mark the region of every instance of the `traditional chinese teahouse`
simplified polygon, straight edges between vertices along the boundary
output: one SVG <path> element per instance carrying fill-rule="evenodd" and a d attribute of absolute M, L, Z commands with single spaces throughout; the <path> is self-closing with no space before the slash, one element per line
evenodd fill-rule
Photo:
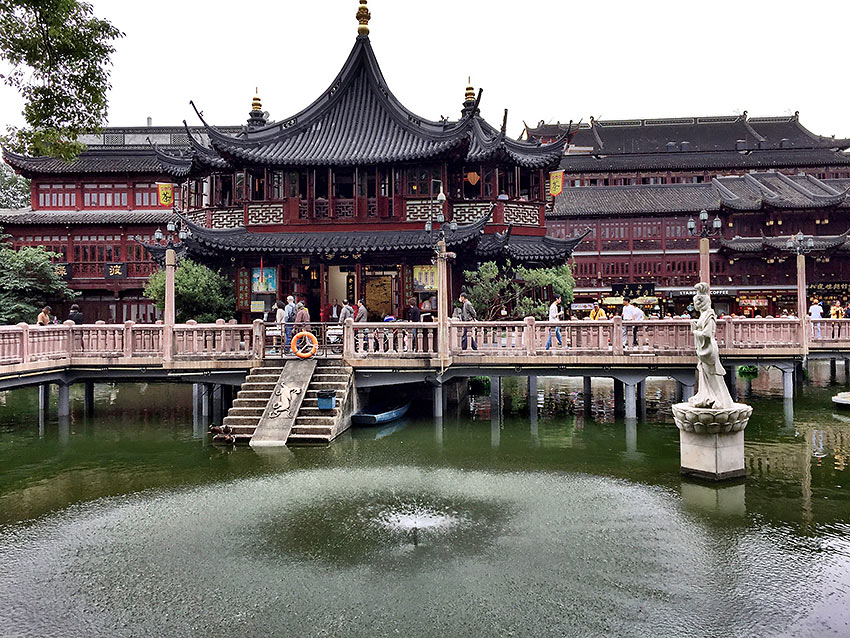
<path fill-rule="evenodd" d="M 507 259 L 527 265 L 562 265 L 580 240 L 545 237 L 545 191 L 548 172 L 560 159 L 568 136 L 547 144 L 510 140 L 502 128 L 491 127 L 479 114 L 482 92 L 467 86 L 459 120 L 430 121 L 405 108 L 388 88 L 370 43 L 366 0 L 360 0 L 358 35 L 348 59 L 327 90 L 304 110 L 278 121 L 271 121 L 255 96 L 247 125 L 237 133 L 227 133 L 207 122 L 199 110 L 209 147 L 189 132 L 190 152 L 178 155 L 158 151 L 161 164 L 183 188 L 184 218 L 190 235 L 186 242 L 190 256 L 231 269 L 237 282 L 238 309 L 246 316 L 291 293 L 307 300 L 313 319 L 334 299 L 365 297 L 372 319 L 387 314 L 400 316 L 409 297 L 421 299 L 436 294 L 436 278 L 432 258 L 438 236 L 445 236 L 448 250 L 457 254 L 450 276 L 453 297 L 460 291 L 462 272 L 483 261 Z"/>

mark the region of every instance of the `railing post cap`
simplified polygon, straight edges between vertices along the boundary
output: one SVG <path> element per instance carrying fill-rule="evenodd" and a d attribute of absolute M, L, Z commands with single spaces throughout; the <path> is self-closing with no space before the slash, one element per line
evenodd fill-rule
<path fill-rule="evenodd" d="M 263 321 L 262 319 L 254 319 L 252 323 L 255 326 L 262 326 L 264 322 Z"/>
<path fill-rule="evenodd" d="M 197 325 L 197 321 L 193 319 L 190 319 L 185 322 L 188 325 Z"/>
<path fill-rule="evenodd" d="M 104 325 L 107 323 L 103 320 L 99 320 L 95 322 L 95 325 Z"/>
<path fill-rule="evenodd" d="M 226 321 L 224 319 L 220 318 L 215 321 L 216 326 L 217 325 L 225 325 L 226 323 Z"/>
<path fill-rule="evenodd" d="M 534 316 L 527 316 L 523 319 L 527 325 L 533 325 L 537 322 Z"/>
<path fill-rule="evenodd" d="M 155 325 L 162 325 L 163 323 L 164 322 L 160 319 L 159 319 L 155 321 Z"/>
<path fill-rule="evenodd" d="M 68 319 L 63 322 L 63 325 L 69 326 L 73 326 L 76 325 L 75 322 L 69 319 Z"/>
<path fill-rule="evenodd" d="M 345 326 L 353 326 L 354 321 L 353 318 L 349 317 L 348 316 L 345 320 Z"/>
<path fill-rule="evenodd" d="M 24 322 L 21 322 L 15 325 L 18 327 L 21 328 L 28 328 L 30 327 L 28 323 Z"/>
<path fill-rule="evenodd" d="M 124 327 L 127 328 L 131 328 L 134 324 L 135 326 L 135 322 L 131 320 L 128 320 L 124 322 Z"/>

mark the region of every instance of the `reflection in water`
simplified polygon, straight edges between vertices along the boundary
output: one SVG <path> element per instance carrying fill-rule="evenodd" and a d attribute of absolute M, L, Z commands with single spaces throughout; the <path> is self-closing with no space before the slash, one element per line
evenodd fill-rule
<path fill-rule="evenodd" d="M 536 393 L 524 379 L 503 379 L 503 399 L 492 411 L 489 397 L 472 397 L 472 416 L 452 414 L 440 422 L 414 416 L 401 428 L 354 430 L 327 448 L 229 449 L 206 446 L 193 427 L 191 388 L 180 386 L 97 386 L 95 417 L 82 420 L 81 394 L 75 393 L 71 421 L 47 420 L 40 432 L 35 391 L 17 391 L 0 395 L 0 634 L 116 636 L 161 635 L 542 635 L 704 636 L 709 635 L 845 635 L 850 612 L 841 602 L 850 587 L 850 501 L 847 484 L 850 423 L 832 410 L 821 368 L 814 364 L 803 395 L 789 406 L 766 372 L 750 382 L 755 412 L 746 433 L 747 480 L 718 486 L 683 481 L 678 474 L 678 435 L 666 415 L 677 388 L 669 381 L 651 378 L 646 385 L 647 420 L 624 422 L 613 417 L 613 387 L 606 379 L 594 382 L 590 414 L 585 416 L 581 379 L 538 378 Z M 38 599 L 39 614 L 27 612 Z"/>

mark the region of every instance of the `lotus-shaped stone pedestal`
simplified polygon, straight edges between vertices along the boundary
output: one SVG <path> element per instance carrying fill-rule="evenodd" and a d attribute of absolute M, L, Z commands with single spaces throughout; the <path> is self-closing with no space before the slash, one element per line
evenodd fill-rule
<path fill-rule="evenodd" d="M 680 403 L 672 406 L 674 420 L 680 432 L 680 462 L 682 474 L 713 480 L 722 480 L 745 476 L 744 449 L 744 430 L 752 413 L 752 407 L 735 402 L 730 408 L 718 409 L 692 407 L 687 403 Z"/>

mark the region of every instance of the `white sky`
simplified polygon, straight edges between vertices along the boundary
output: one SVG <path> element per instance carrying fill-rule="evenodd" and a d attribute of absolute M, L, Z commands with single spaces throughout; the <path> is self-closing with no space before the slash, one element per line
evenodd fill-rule
<path fill-rule="evenodd" d="M 369 0 L 371 41 L 391 90 L 409 109 L 427 118 L 458 117 L 468 74 L 476 88 L 483 87 L 482 113 L 495 127 L 500 125 L 504 107 L 509 109 L 508 134 L 517 136 L 526 122 L 627 118 L 735 114 L 747 109 L 751 116 L 789 114 L 799 109 L 803 124 L 818 134 L 849 137 L 847 55 L 842 29 L 850 23 L 850 2 L 839 0 L 808 3 L 752 0 L 602 0 L 579 3 L 568 0 L 526 0 L 519 2 L 472 0 Z M 114 54 L 109 125 L 144 125 L 150 115 L 155 125 L 198 124 L 188 102 L 192 98 L 212 124 L 243 124 L 256 86 L 272 119 L 282 119 L 304 108 L 328 87 L 346 59 L 356 36 L 357 0 L 254 0 L 239 2 L 187 0 L 91 0 L 97 15 L 108 19 L 126 33 Z M 0 88 L 0 124 L 20 124 L 22 103 L 15 92 L 4 86 Z"/>

